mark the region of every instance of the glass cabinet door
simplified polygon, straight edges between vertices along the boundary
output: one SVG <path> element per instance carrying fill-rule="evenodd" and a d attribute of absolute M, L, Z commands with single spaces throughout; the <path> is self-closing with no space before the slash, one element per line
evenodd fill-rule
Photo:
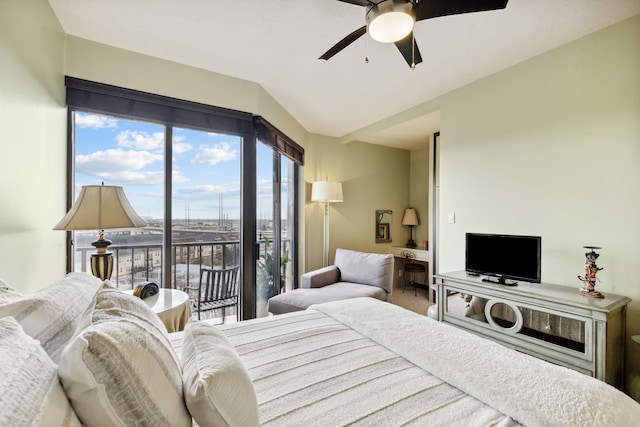
<path fill-rule="evenodd" d="M 519 339 L 574 355 L 577 354 L 586 359 L 590 353 L 592 327 L 590 319 L 548 312 L 541 308 L 511 301 L 506 301 L 477 293 L 472 294 L 457 292 L 449 295 L 446 300 L 445 307 L 445 315 L 470 324 L 475 328 L 494 330 L 510 335 L 517 335 Z"/>

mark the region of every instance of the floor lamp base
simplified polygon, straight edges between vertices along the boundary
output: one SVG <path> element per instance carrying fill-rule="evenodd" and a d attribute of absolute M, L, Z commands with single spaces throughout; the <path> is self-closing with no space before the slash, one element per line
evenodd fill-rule
<path fill-rule="evenodd" d="M 329 249 L 329 202 L 324 201 L 324 216 L 323 239 L 323 267 L 328 266 L 329 261 L 329 253 L 328 255 Z"/>

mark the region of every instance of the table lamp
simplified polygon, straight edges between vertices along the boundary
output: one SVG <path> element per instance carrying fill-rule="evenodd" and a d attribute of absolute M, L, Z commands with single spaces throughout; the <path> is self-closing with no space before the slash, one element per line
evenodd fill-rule
<path fill-rule="evenodd" d="M 416 210 L 410 207 L 406 209 L 403 217 L 402 224 L 409 226 L 410 230 L 410 238 L 405 246 L 409 248 L 414 248 L 417 246 L 413 238 L 412 231 L 414 226 L 419 225 Z"/>
<path fill-rule="evenodd" d="M 341 182 L 317 181 L 312 184 L 311 201 L 318 201 L 324 203 L 324 223 L 323 246 L 323 266 L 328 266 L 329 234 L 329 204 L 332 202 L 343 202 L 343 197 L 342 186 Z"/>
<path fill-rule="evenodd" d="M 91 259 L 92 274 L 102 280 L 110 279 L 113 268 L 113 254 L 107 251 L 108 247 L 112 242 L 104 238 L 104 229 L 116 229 L 140 227 L 146 226 L 145 222 L 138 216 L 128 201 L 122 187 L 116 186 L 107 186 L 103 184 L 83 186 L 77 199 L 69 211 L 64 217 L 53 229 L 70 231 L 75 230 L 98 230 L 99 239 L 91 243 L 96 249 L 96 253 L 92 254 Z"/>

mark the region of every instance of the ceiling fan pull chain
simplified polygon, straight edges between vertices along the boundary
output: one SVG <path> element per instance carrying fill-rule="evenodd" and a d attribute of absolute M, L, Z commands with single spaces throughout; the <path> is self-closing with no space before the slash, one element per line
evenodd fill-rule
<path fill-rule="evenodd" d="M 367 30 L 365 40 L 365 63 L 369 63 L 368 51 L 369 39 L 369 35 Z"/>
<path fill-rule="evenodd" d="M 415 43 L 415 35 L 413 31 L 412 32 L 412 62 L 410 68 L 413 70 L 415 70 L 416 66 L 415 61 L 415 48 L 416 44 Z M 417 2 L 417 0 L 416 0 L 416 4 Z"/>

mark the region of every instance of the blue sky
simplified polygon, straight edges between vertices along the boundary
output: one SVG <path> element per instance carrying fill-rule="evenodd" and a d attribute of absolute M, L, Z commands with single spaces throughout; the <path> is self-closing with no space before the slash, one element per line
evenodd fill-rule
<path fill-rule="evenodd" d="M 103 182 L 107 185 L 118 185 L 123 187 L 128 198 L 137 213 L 143 217 L 163 218 L 164 168 L 164 126 L 152 123 L 134 121 L 101 115 L 75 112 L 76 158 L 76 197 L 82 185 L 96 185 Z M 225 214 L 232 220 L 240 217 L 240 164 L 242 139 L 238 137 L 178 128 L 174 128 L 172 214 L 174 219 L 184 219 L 187 205 L 190 219 L 199 218 L 217 220 L 219 208 L 219 196 L 223 197 Z M 258 143 L 258 218 L 270 218 L 272 178 L 271 167 L 272 151 Z"/>

